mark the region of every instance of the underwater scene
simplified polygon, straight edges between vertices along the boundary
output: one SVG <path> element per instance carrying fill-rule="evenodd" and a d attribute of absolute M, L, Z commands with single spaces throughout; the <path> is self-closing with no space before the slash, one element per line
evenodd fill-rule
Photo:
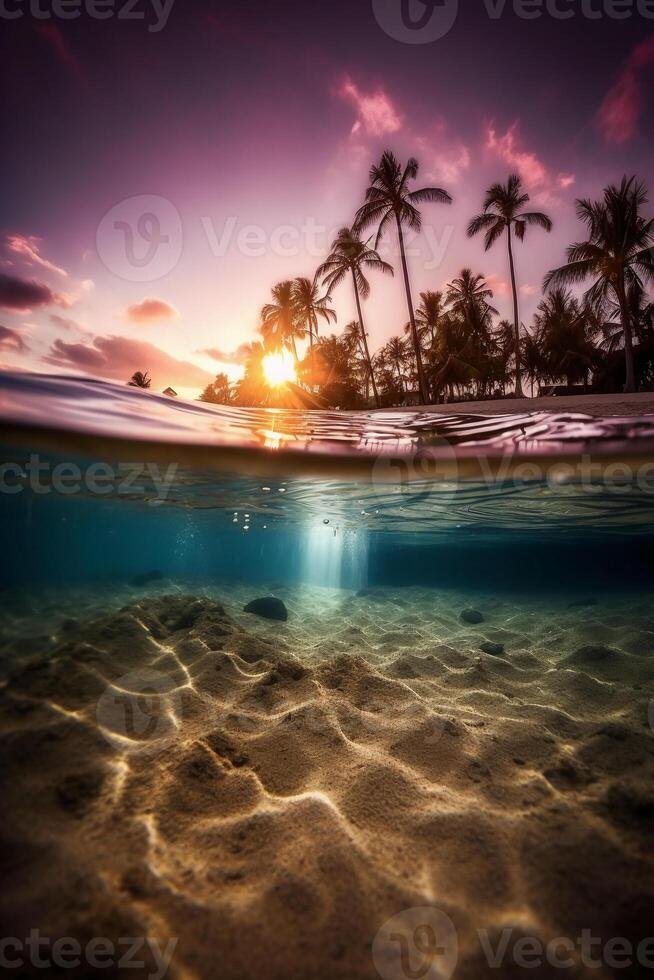
<path fill-rule="evenodd" d="M 3 781 L 3 918 L 6 937 L 29 937 L 35 923 L 61 947 L 47 975 L 260 978 L 551 977 L 555 969 L 573 977 L 648 977 L 652 968 L 654 692 L 654 417 L 598 419 L 577 414 L 480 417 L 421 413 L 300 413 L 201 406 L 91 380 L 5 374 L 0 395 L 2 415 L 0 739 Z M 42 976 L 35 935 L 31 956 L 12 967 L 11 938 L 3 942 L 8 975 Z M 85 948 L 84 959 L 65 952 L 67 936 Z M 102 956 L 120 950 L 121 966 Z"/>

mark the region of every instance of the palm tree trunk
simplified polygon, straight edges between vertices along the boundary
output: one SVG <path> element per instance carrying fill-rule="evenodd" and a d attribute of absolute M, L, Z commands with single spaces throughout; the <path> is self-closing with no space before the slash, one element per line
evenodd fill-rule
<path fill-rule="evenodd" d="M 367 337 L 364 324 L 358 287 L 355 274 L 353 269 L 352 274 L 357 309 L 361 336 L 373 390 L 376 407 L 380 408 L 380 401 L 370 355 L 367 341 Z"/>
<path fill-rule="evenodd" d="M 424 373 L 419 339 L 416 324 L 411 294 L 409 277 L 405 254 L 403 235 L 400 219 L 396 216 L 398 234 L 400 250 L 405 286 L 412 337 L 416 360 L 420 400 L 420 404 L 428 404 L 428 395 Z"/>
<path fill-rule="evenodd" d="M 508 242 L 508 247 L 512 288 L 513 293 L 514 315 L 514 352 L 516 368 L 516 374 L 515 393 L 516 397 L 520 398 L 524 397 L 521 381 L 520 337 L 519 326 L 519 313 L 518 296 L 515 271 L 512 242 L 512 233 L 511 224 L 507 224 Z"/>
<path fill-rule="evenodd" d="M 632 331 L 630 314 L 624 284 L 624 278 L 621 276 L 616 289 L 618 297 L 620 308 L 621 323 L 624 337 L 625 351 L 626 382 L 625 387 L 625 393 L 634 393 L 636 390 L 634 360 Z"/>

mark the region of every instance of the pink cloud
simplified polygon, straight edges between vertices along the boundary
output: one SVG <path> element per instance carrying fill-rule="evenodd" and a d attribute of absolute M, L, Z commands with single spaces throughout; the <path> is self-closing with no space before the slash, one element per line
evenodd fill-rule
<path fill-rule="evenodd" d="M 596 122 L 606 141 L 619 144 L 627 143 L 637 135 L 639 122 L 643 108 L 643 101 L 641 72 L 654 61 L 654 34 L 645 41 L 636 46 L 629 56 L 618 78 L 606 97 L 597 114 Z"/>
<path fill-rule="evenodd" d="M 50 314 L 49 320 L 57 327 L 66 330 L 76 330 L 83 334 L 90 334 L 90 331 L 83 325 L 72 319 L 55 314 Z"/>
<path fill-rule="evenodd" d="M 363 131 L 366 135 L 379 136 L 398 131 L 402 125 L 402 119 L 389 96 L 380 88 L 373 92 L 366 93 L 361 90 L 351 78 L 347 77 L 340 83 L 335 93 L 343 100 L 351 103 L 356 109 L 357 117 L 352 127 L 351 133 L 355 135 Z"/>
<path fill-rule="evenodd" d="M 442 182 L 446 184 L 456 184 L 470 167 L 471 163 L 471 155 L 469 149 L 461 140 L 451 137 L 446 122 L 441 119 L 434 125 L 432 129 L 423 135 L 416 136 L 417 151 L 425 170 L 425 180 L 430 181 Z"/>
<path fill-rule="evenodd" d="M 545 166 L 534 153 L 519 148 L 519 125 L 516 121 L 503 135 L 499 135 L 492 124 L 488 126 L 486 137 L 486 149 L 490 151 L 519 172 L 527 184 L 533 187 L 542 186 L 547 180 L 547 170 Z"/>
<path fill-rule="evenodd" d="M 0 273 L 0 308 L 8 309 L 22 313 L 28 313 L 35 308 L 52 305 L 68 308 L 71 304 L 71 299 L 67 296 L 56 293 L 48 286 L 35 280 L 26 280 Z"/>
<path fill-rule="evenodd" d="M 45 259 L 40 253 L 40 244 L 39 239 L 33 236 L 13 235 L 8 235 L 6 243 L 8 249 L 12 252 L 21 256 L 29 265 L 37 265 L 43 268 L 56 273 L 64 277 L 68 276 L 67 272 L 62 268 Z"/>
<path fill-rule="evenodd" d="M 156 387 L 171 385 L 181 387 L 203 387 L 212 379 L 212 375 L 191 362 L 178 360 L 154 345 L 146 342 L 118 336 L 98 336 L 90 343 L 67 343 L 60 339 L 55 340 L 48 354 L 43 358 L 44 362 L 57 367 L 126 382 L 135 370 L 148 371 Z"/>
<path fill-rule="evenodd" d="M 536 287 L 529 284 L 525 284 L 520 287 L 520 293 L 526 297 L 530 297 L 536 295 L 537 291 Z"/>
<path fill-rule="evenodd" d="M 550 193 L 558 189 L 567 189 L 575 183 L 575 176 L 568 174 L 553 175 L 535 152 L 525 149 L 521 144 L 519 121 L 515 121 L 502 135 L 498 132 L 492 123 L 487 126 L 486 132 L 485 149 L 519 173 L 530 191 L 541 191 L 540 200 L 547 201 Z"/>
<path fill-rule="evenodd" d="M 128 317 L 131 321 L 141 323 L 151 321 L 175 319 L 180 315 L 175 307 L 163 300 L 155 298 L 145 298 L 139 303 L 130 306 L 127 311 Z"/>
<path fill-rule="evenodd" d="M 510 289 L 509 283 L 497 275 L 492 274 L 485 277 L 488 286 L 493 292 L 495 296 L 505 297 L 509 295 Z"/>
<path fill-rule="evenodd" d="M 17 353 L 26 353 L 29 349 L 20 331 L 21 330 L 0 325 L 0 350 L 5 351 L 9 351 Z"/>
<path fill-rule="evenodd" d="M 198 352 L 224 364 L 240 365 L 241 366 L 245 364 L 247 360 L 250 348 L 250 344 L 244 343 L 239 346 L 236 350 L 229 352 L 223 351 L 222 349 L 214 348 L 203 349 Z"/>

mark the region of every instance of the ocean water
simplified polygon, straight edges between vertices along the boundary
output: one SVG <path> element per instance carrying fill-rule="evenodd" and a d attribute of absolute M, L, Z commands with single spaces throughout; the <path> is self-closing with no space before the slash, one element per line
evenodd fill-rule
<path fill-rule="evenodd" d="M 389 937 L 427 906 L 445 916 L 457 939 L 437 977 L 486 977 L 480 933 L 509 925 L 542 943 L 594 929 L 604 938 L 646 939 L 654 880 L 649 844 L 654 810 L 654 690 L 654 418 L 595 419 L 576 414 L 483 417 L 412 412 L 316 413 L 218 408 L 83 379 L 5 373 L 0 378 L 2 441 L 0 480 L 0 740 L 7 804 L 0 836 L 5 878 L 3 910 L 14 937 L 41 926 L 58 938 L 142 936 L 175 943 L 167 975 L 213 977 L 219 955 L 224 976 L 408 977 Z M 282 600 L 287 619 L 275 620 L 245 611 L 248 602 L 267 597 Z M 509 962 L 488 976 L 521 976 Z M 70 975 L 96 975 L 85 959 Z M 598 976 L 581 959 L 575 976 Z M 142 967 L 116 976 L 155 975 Z"/>

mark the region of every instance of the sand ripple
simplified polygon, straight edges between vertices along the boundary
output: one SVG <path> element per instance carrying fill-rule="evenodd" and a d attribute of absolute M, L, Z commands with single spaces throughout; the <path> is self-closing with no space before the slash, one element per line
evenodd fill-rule
<path fill-rule="evenodd" d="M 31 600 L 25 613 L 44 630 L 28 643 L 20 613 L 5 611 L 4 686 L 0 694 L 0 758 L 4 783 L 2 915 L 5 935 L 26 936 L 36 925 L 53 937 L 179 936 L 170 976 L 209 978 L 377 978 L 370 947 L 382 923 L 404 909 L 434 905 L 454 921 L 460 945 L 456 978 L 527 976 L 515 967 L 492 971 L 480 953 L 478 929 L 495 936 L 506 926 L 544 941 L 590 929 L 605 940 L 618 935 L 636 942 L 653 933 L 654 738 L 647 718 L 654 677 L 654 646 L 649 604 L 617 599 L 590 605 L 477 598 L 484 621 L 474 627 L 459 620 L 471 598 L 414 589 L 357 596 L 324 590 L 279 589 L 291 613 L 287 624 L 271 624 L 240 611 L 257 590 L 229 583 L 207 595 L 151 594 L 107 613 L 87 616 L 81 596 L 74 621 Z M 500 657 L 480 652 L 484 640 L 505 645 Z M 578 965 L 576 977 L 614 975 Z"/>

